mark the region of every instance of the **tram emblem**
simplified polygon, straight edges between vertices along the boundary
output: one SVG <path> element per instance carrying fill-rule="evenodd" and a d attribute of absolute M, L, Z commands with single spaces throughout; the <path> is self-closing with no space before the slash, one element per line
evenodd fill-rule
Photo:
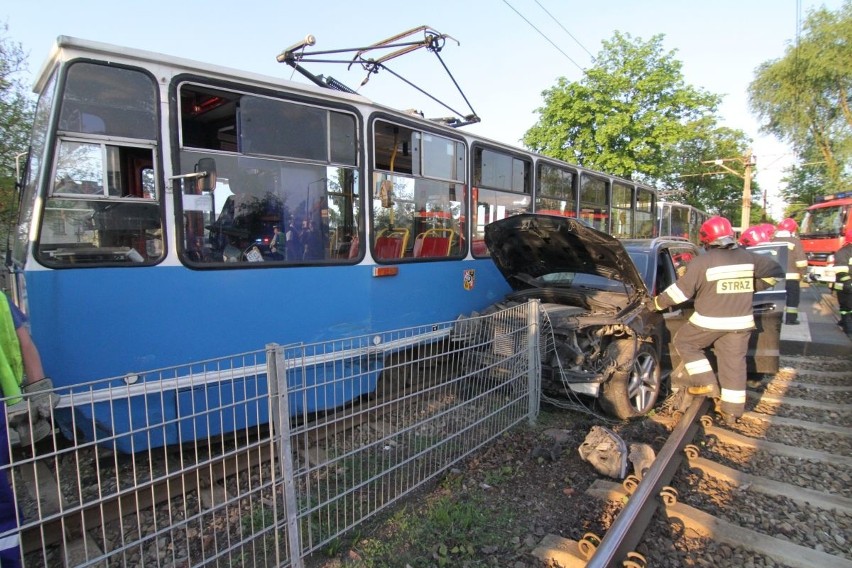
<path fill-rule="evenodd" d="M 474 286 L 475 282 L 475 269 L 468 269 L 464 271 L 463 278 L 463 286 L 465 290 L 472 290 Z"/>

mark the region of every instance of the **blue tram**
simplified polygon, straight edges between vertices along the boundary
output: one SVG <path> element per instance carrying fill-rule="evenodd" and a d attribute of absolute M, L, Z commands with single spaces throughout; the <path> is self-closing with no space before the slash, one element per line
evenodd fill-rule
<path fill-rule="evenodd" d="M 23 171 L 20 220 L 11 256 L 12 295 L 30 317 L 32 333 L 55 385 L 67 391 L 111 377 L 101 401 L 76 404 L 73 395 L 63 400 L 62 431 L 85 439 L 119 435 L 139 420 L 178 420 L 199 408 L 224 403 L 207 392 L 201 404 L 195 384 L 178 375 L 165 393 L 146 385 L 148 371 L 263 348 L 267 343 L 303 344 L 449 320 L 493 303 L 509 291 L 490 259 L 483 240 L 485 224 L 516 213 L 543 210 L 581 217 L 618 236 L 652 236 L 656 194 L 652 188 L 540 156 L 372 102 L 359 95 L 81 39 L 60 37 L 35 86 L 39 97 L 26 167 Z M 383 361 L 359 357 L 315 366 L 311 379 L 318 388 L 302 401 L 311 412 L 338 405 L 374 389 Z M 175 428 L 173 432 L 120 447 L 124 452 L 184 441 L 201 434 L 197 428 Z M 340 374 L 343 365 L 359 379 L 334 396 L 322 393 L 325 373 Z M 255 381 L 244 392 L 265 393 L 263 373 L 246 372 L 239 380 Z M 268 420 L 263 409 L 254 420 Z M 306 379 L 293 373 L 295 384 Z"/>

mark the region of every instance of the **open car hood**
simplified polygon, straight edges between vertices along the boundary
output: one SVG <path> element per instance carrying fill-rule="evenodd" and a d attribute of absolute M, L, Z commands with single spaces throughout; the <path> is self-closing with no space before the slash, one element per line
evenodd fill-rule
<path fill-rule="evenodd" d="M 620 242 L 612 236 L 587 226 L 574 219 L 550 215 L 532 214 L 519 214 L 485 225 L 485 241 L 493 260 L 512 288 L 518 290 L 534 288 L 523 275 L 536 278 L 549 274 L 571 272 L 595 275 L 622 282 L 636 291 L 647 295 L 647 288 L 633 262 Z"/>

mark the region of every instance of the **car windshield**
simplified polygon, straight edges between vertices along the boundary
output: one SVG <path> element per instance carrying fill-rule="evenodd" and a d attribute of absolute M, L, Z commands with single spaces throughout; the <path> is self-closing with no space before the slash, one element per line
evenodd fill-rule
<path fill-rule="evenodd" d="M 650 288 L 651 284 L 648 280 L 649 271 L 648 270 L 650 254 L 645 250 L 627 250 L 628 254 L 648 287 Z"/>
<path fill-rule="evenodd" d="M 535 279 L 536 283 L 543 287 L 560 287 L 587 288 L 610 291 L 624 292 L 626 287 L 625 283 L 593 274 L 570 272 L 556 272 L 543 275 Z M 632 291 L 632 287 L 627 286 L 628 291 Z"/>

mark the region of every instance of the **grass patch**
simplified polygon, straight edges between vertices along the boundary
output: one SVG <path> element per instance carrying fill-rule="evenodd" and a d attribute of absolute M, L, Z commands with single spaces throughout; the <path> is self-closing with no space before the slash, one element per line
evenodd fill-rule
<path fill-rule="evenodd" d="M 514 473 L 514 469 L 510 466 L 500 466 L 499 468 L 486 472 L 484 482 L 492 487 L 500 485 L 511 479 Z"/>
<path fill-rule="evenodd" d="M 477 493 L 462 495 L 440 491 L 438 495 L 415 507 L 403 507 L 391 516 L 377 528 L 373 536 L 361 538 L 353 547 L 360 559 L 353 564 L 348 565 L 369 568 L 396 568 L 407 564 L 414 568 L 461 566 L 473 567 L 492 566 L 484 552 L 495 553 L 506 543 L 506 530 L 510 528 L 512 513 L 508 510 L 496 510 L 485 505 L 487 496 Z"/>

